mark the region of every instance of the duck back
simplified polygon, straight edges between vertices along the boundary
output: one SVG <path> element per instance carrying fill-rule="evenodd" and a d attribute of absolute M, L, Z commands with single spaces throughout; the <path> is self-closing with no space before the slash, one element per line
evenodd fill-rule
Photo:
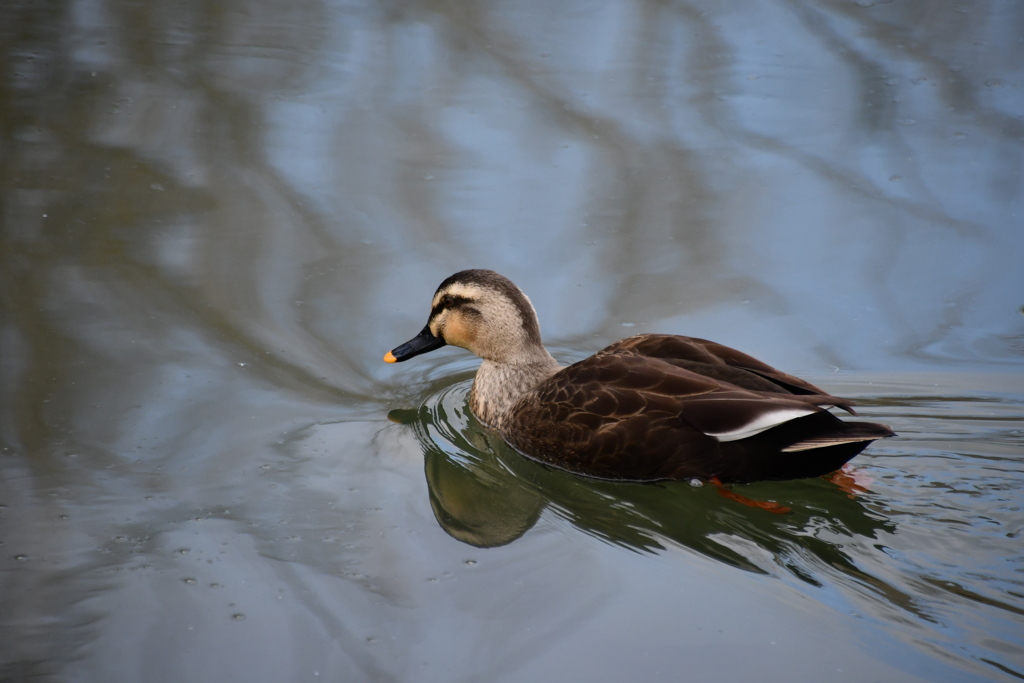
<path fill-rule="evenodd" d="M 802 478 L 833 472 L 860 452 L 871 440 L 893 435 L 886 426 L 860 422 L 843 422 L 825 409 L 835 405 L 852 412 L 851 401 L 829 395 L 814 386 L 722 345 L 697 339 L 667 335 L 641 335 L 615 343 L 591 357 L 559 371 L 519 399 L 506 416 L 502 431 L 507 440 L 525 455 L 560 468 L 595 477 L 646 481 L 665 479 L 718 479 L 725 482 Z"/>

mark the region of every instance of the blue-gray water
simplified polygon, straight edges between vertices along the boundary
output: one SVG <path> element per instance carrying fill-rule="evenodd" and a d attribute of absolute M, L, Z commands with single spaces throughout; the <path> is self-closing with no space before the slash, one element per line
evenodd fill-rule
<path fill-rule="evenodd" d="M 1024 677 L 1024 4 L 1007 1 L 541 2 L 93 2 L 0 3 L 4 71 L 0 91 L 0 679 L 71 681 L 491 681 L 756 680 L 1013 681 Z M 514 279 L 533 300 L 553 354 L 569 363 L 629 333 L 656 331 L 714 338 L 861 403 L 861 415 L 891 425 L 900 436 L 869 447 L 843 481 L 809 480 L 734 487 L 742 496 L 791 508 L 785 515 L 743 505 L 706 486 L 608 484 L 548 470 L 511 453 L 469 417 L 464 403 L 475 360 L 453 348 L 390 367 L 380 356 L 422 328 L 433 290 L 446 275 L 467 267 L 491 267 Z"/>

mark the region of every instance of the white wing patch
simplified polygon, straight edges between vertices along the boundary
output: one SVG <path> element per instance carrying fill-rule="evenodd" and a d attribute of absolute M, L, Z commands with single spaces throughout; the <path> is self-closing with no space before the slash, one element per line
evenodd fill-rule
<path fill-rule="evenodd" d="M 864 436 L 857 437 L 839 437 L 812 439 L 798 442 L 782 449 L 781 452 L 797 452 L 847 443 L 854 443 L 873 440 L 876 437 Z"/>
<path fill-rule="evenodd" d="M 815 413 L 816 410 L 808 408 L 783 408 L 759 415 L 756 419 L 732 430 L 721 432 L 707 432 L 708 435 L 714 437 L 721 442 L 735 441 L 750 437 L 794 419 Z"/>

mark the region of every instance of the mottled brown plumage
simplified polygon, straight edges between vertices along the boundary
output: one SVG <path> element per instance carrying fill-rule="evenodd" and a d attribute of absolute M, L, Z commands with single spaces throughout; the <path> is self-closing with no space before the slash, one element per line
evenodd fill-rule
<path fill-rule="evenodd" d="M 535 311 L 526 296 L 510 281 L 493 271 L 472 270 L 459 272 L 444 281 L 434 295 L 429 322 L 420 335 L 385 355 L 387 362 L 401 361 L 447 344 L 462 346 L 483 358 L 469 398 L 474 414 L 527 456 L 576 473 L 603 478 L 646 481 L 666 479 L 718 479 L 724 482 L 800 478 L 829 473 L 842 466 L 873 440 L 894 435 L 888 427 L 875 423 L 841 421 L 827 410 L 833 406 L 854 413 L 849 400 L 831 396 L 806 381 L 781 372 L 739 351 L 702 339 L 660 334 L 637 335 L 615 343 L 584 360 L 562 369 L 542 345 Z"/>

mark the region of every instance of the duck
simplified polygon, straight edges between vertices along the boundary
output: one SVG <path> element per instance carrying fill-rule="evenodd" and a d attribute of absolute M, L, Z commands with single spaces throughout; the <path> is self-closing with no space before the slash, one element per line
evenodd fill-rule
<path fill-rule="evenodd" d="M 887 425 L 839 419 L 830 409 L 856 414 L 851 400 L 833 396 L 806 381 L 780 371 L 738 350 L 705 339 L 669 334 L 640 334 L 617 341 L 581 361 L 563 367 L 548 351 L 542 342 L 538 317 L 530 300 L 511 280 L 489 269 L 460 270 L 443 281 L 434 293 L 427 324 L 414 338 L 384 354 L 384 362 L 399 363 L 448 345 L 464 348 L 482 359 L 469 394 L 469 406 L 476 419 L 527 458 L 580 475 L 604 479 L 645 482 L 667 480 L 730 483 L 810 478 L 834 473 L 875 440 L 895 435 Z"/>

